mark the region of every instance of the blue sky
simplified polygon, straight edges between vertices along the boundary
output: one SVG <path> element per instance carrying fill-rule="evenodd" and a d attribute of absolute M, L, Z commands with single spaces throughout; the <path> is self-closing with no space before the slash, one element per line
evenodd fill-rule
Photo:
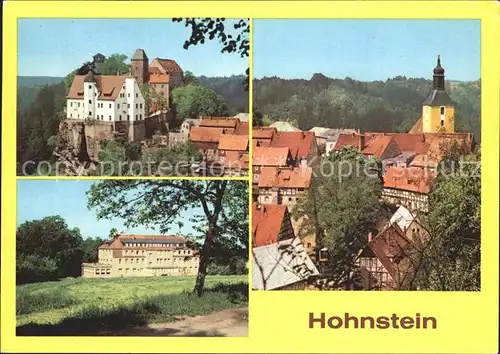
<path fill-rule="evenodd" d="M 142 234 L 158 234 L 159 230 L 147 229 L 143 227 L 131 228 L 127 229 L 121 219 L 106 220 L 97 220 L 95 210 L 88 210 L 86 193 L 94 181 L 72 180 L 19 180 L 17 191 L 17 226 L 26 221 L 36 220 L 48 216 L 59 215 L 65 219 L 69 227 L 78 227 L 83 238 L 92 237 L 108 238 L 110 229 L 114 227 L 120 232 Z M 193 209 L 182 215 L 184 226 L 179 230 L 177 224 L 173 224 L 169 234 L 186 234 L 194 232 L 188 219 L 197 210 Z"/>
<path fill-rule="evenodd" d="M 480 20 L 288 20 L 253 20 L 253 59 L 254 77 L 275 76 L 286 78 L 302 78 L 309 79 L 315 73 L 319 72 L 329 77 L 342 78 L 348 76 L 354 79 L 365 81 L 382 80 L 399 75 L 410 77 L 418 77 L 431 78 L 437 55 L 441 55 L 442 64 L 446 71 L 447 79 L 454 80 L 476 80 L 480 78 Z"/>
<path fill-rule="evenodd" d="M 242 58 L 236 53 L 220 53 L 222 47 L 216 39 L 191 47 L 187 50 L 183 49 L 183 44 L 190 36 L 190 29 L 182 23 L 174 22 L 170 19 L 23 19 L 18 21 L 18 75 L 25 76 L 65 76 L 84 62 L 92 60 L 92 56 L 99 52 L 105 55 L 116 53 L 125 53 L 130 59 L 136 48 L 143 48 L 151 61 L 155 57 L 175 59 L 184 71 L 192 71 L 195 75 L 218 76 L 243 75 L 248 67 L 248 58 Z"/>

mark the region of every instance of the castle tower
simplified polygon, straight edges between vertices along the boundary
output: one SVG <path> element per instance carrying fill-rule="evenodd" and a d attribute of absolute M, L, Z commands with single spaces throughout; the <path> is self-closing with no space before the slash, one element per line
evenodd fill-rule
<path fill-rule="evenodd" d="M 131 59 L 131 73 L 136 79 L 139 84 L 147 83 L 149 80 L 149 74 L 148 67 L 149 69 L 148 57 L 143 49 L 137 49 Z"/>
<path fill-rule="evenodd" d="M 84 108 L 84 113 L 83 117 L 85 118 L 96 119 L 95 112 L 96 103 L 97 97 L 97 81 L 95 76 L 92 70 L 90 70 L 84 78 L 84 100 L 83 104 Z"/>
<path fill-rule="evenodd" d="M 455 104 L 448 95 L 445 90 L 445 73 L 444 69 L 441 65 L 440 57 L 438 54 L 437 64 L 433 71 L 433 89 L 429 95 L 423 103 L 422 116 L 422 131 L 425 133 L 436 133 L 440 132 L 445 133 L 455 133 Z"/>

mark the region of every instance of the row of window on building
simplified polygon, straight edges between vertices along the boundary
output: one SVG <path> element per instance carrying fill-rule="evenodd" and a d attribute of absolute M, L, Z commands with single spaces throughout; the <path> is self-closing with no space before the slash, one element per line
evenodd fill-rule
<path fill-rule="evenodd" d="M 127 243 L 126 242 L 125 247 L 129 248 L 132 247 L 168 247 L 166 248 L 179 247 L 183 245 L 181 244 L 172 243 L 170 244 L 163 244 L 157 243 L 153 244 L 139 243 Z"/>
<path fill-rule="evenodd" d="M 143 104 L 141 103 L 136 103 L 136 109 L 143 108 Z M 80 102 L 71 102 L 70 105 L 70 107 L 73 107 L 73 103 L 77 104 L 77 107 L 80 107 Z M 96 108 L 103 108 L 103 103 L 97 103 L 98 107 Z M 120 104 L 117 104 L 117 108 L 119 109 L 120 108 Z M 90 104 L 92 104 L 92 100 L 90 98 L 89 103 Z M 109 107 L 110 108 L 112 108 L 112 104 L 110 102 Z M 127 104 L 127 107 L 130 108 L 130 104 Z"/>

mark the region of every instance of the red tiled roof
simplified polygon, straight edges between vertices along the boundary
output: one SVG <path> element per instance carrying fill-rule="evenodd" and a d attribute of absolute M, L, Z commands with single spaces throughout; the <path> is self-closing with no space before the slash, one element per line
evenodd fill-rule
<path fill-rule="evenodd" d="M 276 147 L 288 147 L 290 150 L 293 158 L 307 158 L 312 152 L 316 141 L 314 132 L 280 132 L 275 134 L 273 140 L 272 138 L 271 146 Z"/>
<path fill-rule="evenodd" d="M 159 74 L 153 74 L 155 75 L 150 75 L 149 79 L 149 83 L 153 84 L 158 83 L 169 83 L 169 75 Z"/>
<path fill-rule="evenodd" d="M 214 143 L 214 142 L 218 143 L 222 134 L 224 134 L 224 129 L 220 128 L 213 128 L 201 127 L 192 127 L 190 131 L 190 139 L 194 142 L 209 142 Z"/>
<path fill-rule="evenodd" d="M 413 167 L 408 168 L 404 167 L 388 167 L 383 178 L 384 182 L 384 188 L 391 188 L 427 194 L 430 192 L 433 183 L 436 177 L 436 172 L 424 169 Z"/>
<path fill-rule="evenodd" d="M 417 133 L 422 133 L 423 127 L 422 121 L 422 117 L 419 117 L 418 119 L 413 126 L 409 131 L 408 133 L 412 134 Z"/>
<path fill-rule="evenodd" d="M 402 154 L 398 147 L 395 143 L 393 138 L 390 136 L 376 136 L 366 142 L 365 146 L 362 151 L 363 154 L 368 155 L 373 155 L 381 158 L 382 156 L 390 146 L 391 143 L 397 146 L 392 146 L 396 149 L 393 152 L 393 156 L 389 157 L 394 157 L 397 155 Z"/>
<path fill-rule="evenodd" d="M 290 155 L 290 151 L 288 147 L 257 147 L 253 149 L 252 164 L 256 166 L 287 166 L 288 156 Z"/>
<path fill-rule="evenodd" d="M 183 72 L 179 65 L 177 64 L 175 60 L 168 59 L 164 59 L 156 58 L 155 60 L 159 61 L 158 62 L 164 69 L 167 73 L 178 72 Z"/>
<path fill-rule="evenodd" d="M 181 236 L 173 235 L 147 235 L 125 234 L 121 234 L 114 236 L 112 240 L 104 242 L 99 248 L 101 249 L 105 248 L 118 249 L 124 248 L 124 243 L 121 241 L 132 240 L 157 241 L 169 241 L 176 242 L 184 244 L 186 241 L 185 237 Z"/>
<path fill-rule="evenodd" d="M 125 83 L 125 79 L 130 76 L 108 75 L 105 76 L 101 75 L 96 75 L 95 77 L 99 100 L 116 100 L 122 88 Z M 84 99 L 84 81 L 85 75 L 75 75 L 70 89 L 66 98 L 71 99 Z"/>
<path fill-rule="evenodd" d="M 334 148 L 335 151 L 339 151 L 341 150 L 345 147 L 347 147 L 351 146 L 359 150 L 362 144 L 361 139 L 362 141 L 362 135 L 354 133 L 350 134 L 340 134 Z"/>
<path fill-rule="evenodd" d="M 250 131 L 249 130 L 249 123 L 247 122 L 241 122 L 240 120 L 240 122 L 237 126 L 234 132 L 235 135 L 246 135 L 248 136 Z"/>
<path fill-rule="evenodd" d="M 229 134 L 225 135 L 221 135 L 220 138 L 218 148 L 220 150 L 244 151 L 248 151 L 248 136 L 242 135 L 232 135 Z"/>
<path fill-rule="evenodd" d="M 219 117 L 202 117 L 199 124 L 200 127 L 207 127 L 228 128 L 232 128 L 236 129 L 237 126 L 239 122 L 239 118 Z"/>
<path fill-rule="evenodd" d="M 278 131 L 274 128 L 266 127 L 261 127 L 257 128 L 254 128 L 252 132 L 252 138 L 255 139 L 272 139 L 274 135 Z"/>
<path fill-rule="evenodd" d="M 258 186 L 262 188 L 269 188 L 273 187 L 284 188 L 309 188 L 310 186 L 312 174 L 312 168 L 308 167 L 300 168 L 287 168 L 283 169 L 274 167 L 263 167 L 261 171 Z"/>
<path fill-rule="evenodd" d="M 152 74 L 162 74 L 161 70 L 159 68 L 155 67 L 149 67 L 148 70 L 149 73 Z"/>
<path fill-rule="evenodd" d="M 258 205 L 257 203 L 253 203 L 252 208 L 252 233 L 253 237 L 252 242 L 252 248 L 266 245 L 276 243 L 279 241 L 279 236 L 282 224 L 287 213 L 287 209 L 286 205 Z"/>
<path fill-rule="evenodd" d="M 231 151 L 227 151 L 224 157 L 222 158 L 221 162 L 226 168 L 248 170 L 249 168 L 249 156 L 248 152 Z"/>

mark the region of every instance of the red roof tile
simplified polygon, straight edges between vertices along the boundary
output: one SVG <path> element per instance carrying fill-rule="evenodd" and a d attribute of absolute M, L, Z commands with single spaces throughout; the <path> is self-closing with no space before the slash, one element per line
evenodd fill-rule
<path fill-rule="evenodd" d="M 149 79 L 149 83 L 153 84 L 169 83 L 169 75 L 161 75 L 153 74 L 155 75 L 150 75 Z"/>
<path fill-rule="evenodd" d="M 239 122 L 239 118 L 219 117 L 202 117 L 199 124 L 200 127 L 206 127 L 227 128 L 231 128 L 236 129 L 237 126 Z"/>
<path fill-rule="evenodd" d="M 129 76 L 109 75 L 104 76 L 102 75 L 96 75 L 95 77 L 99 100 L 116 100 L 121 90 L 123 85 L 125 84 L 125 79 Z M 85 75 L 75 75 L 71 86 L 67 96 L 65 96 L 69 99 L 84 99 L 84 81 Z"/>
<path fill-rule="evenodd" d="M 242 135 L 232 135 L 229 134 L 225 135 L 221 135 L 220 138 L 218 148 L 220 150 L 244 151 L 248 151 L 248 136 Z"/>
<path fill-rule="evenodd" d="M 279 241 L 279 236 L 282 225 L 287 214 L 287 209 L 286 205 L 258 205 L 257 203 L 253 203 L 252 208 L 252 233 L 253 237 L 252 242 L 252 248 L 266 245 L 276 243 Z"/>
<path fill-rule="evenodd" d="M 192 127 L 190 131 L 190 139 L 194 142 L 207 142 L 214 143 L 214 142 L 218 143 L 222 134 L 224 134 L 224 129 L 220 128 L 195 127 Z"/>
<path fill-rule="evenodd" d="M 164 59 L 156 58 L 155 61 L 156 59 L 161 66 L 162 66 L 167 73 L 179 72 L 183 72 L 179 65 L 177 64 L 175 60 L 168 59 Z"/>
<path fill-rule="evenodd" d="M 276 147 L 287 147 L 290 149 L 293 158 L 306 158 L 312 154 L 316 143 L 315 135 L 314 132 L 280 132 L 275 134 L 271 142 L 271 146 Z"/>
<path fill-rule="evenodd" d="M 252 138 L 255 139 L 272 139 L 275 133 L 276 135 L 277 131 L 275 128 L 265 127 L 260 127 L 258 128 L 254 128 L 252 132 Z"/>
<path fill-rule="evenodd" d="M 344 147 L 348 147 L 350 146 L 355 148 L 359 150 L 362 146 L 363 144 L 362 142 L 363 136 L 359 134 L 354 133 L 348 134 L 343 134 L 343 133 L 339 135 L 338 139 L 334 148 L 335 151 L 339 151 L 343 149 Z"/>
<path fill-rule="evenodd" d="M 362 151 L 363 154 L 368 155 L 373 155 L 380 158 L 386 153 L 389 148 L 392 148 L 393 151 L 389 151 L 391 156 L 385 156 L 388 157 L 394 157 L 402 153 L 394 140 L 391 136 L 377 136 L 371 139 L 366 142 L 365 146 Z"/>
<path fill-rule="evenodd" d="M 260 177 L 258 186 L 262 188 L 269 188 L 273 187 L 282 188 L 309 188 L 310 186 L 312 174 L 312 168 L 308 167 L 300 168 L 289 168 L 263 167 L 260 174 Z"/>
<path fill-rule="evenodd" d="M 274 166 L 281 167 L 287 166 L 287 162 L 290 156 L 290 152 L 289 148 L 285 147 L 257 147 L 253 149 L 252 164 L 255 166 Z"/>
<path fill-rule="evenodd" d="M 427 194 L 430 192 L 433 183 L 436 177 L 436 172 L 429 170 L 413 167 L 408 168 L 402 167 L 388 167 L 383 178 L 384 182 L 384 188 L 391 188 Z"/>
<path fill-rule="evenodd" d="M 225 168 L 233 169 L 237 169 L 248 170 L 249 168 L 249 156 L 248 152 L 230 151 L 228 151 L 221 161 Z"/>

